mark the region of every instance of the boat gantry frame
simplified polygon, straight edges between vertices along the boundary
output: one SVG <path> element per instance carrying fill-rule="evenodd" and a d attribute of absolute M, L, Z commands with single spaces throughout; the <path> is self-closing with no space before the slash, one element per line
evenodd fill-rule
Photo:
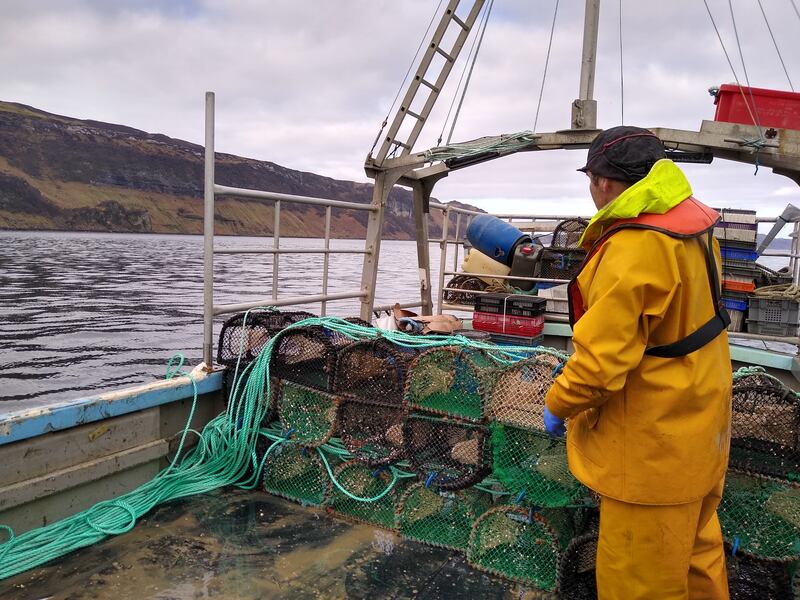
<path fill-rule="evenodd" d="M 368 232 L 375 251 L 364 264 L 362 276 L 362 291 L 374 289 L 377 273 L 377 261 L 387 198 L 394 184 L 412 188 L 414 217 L 416 226 L 422 312 L 429 315 L 432 309 L 428 248 L 427 214 L 431 206 L 431 196 L 436 183 L 455 170 L 520 152 L 566 149 L 586 149 L 600 131 L 597 127 L 597 104 L 593 97 L 600 0 L 586 0 L 579 96 L 572 103 L 572 117 L 569 129 L 543 133 L 528 132 L 521 142 L 510 145 L 501 143 L 510 136 L 496 136 L 480 140 L 487 149 L 482 152 L 471 151 L 458 157 L 458 144 L 454 144 L 446 159 L 437 158 L 445 148 L 436 148 L 423 152 L 413 152 L 413 148 L 469 35 L 486 0 L 467 0 L 464 19 L 457 16 L 462 0 L 450 0 L 424 54 L 377 152 L 366 159 L 365 171 L 375 182 Z M 800 131 L 704 120 L 698 131 L 653 127 L 648 128 L 661 139 L 675 162 L 709 163 L 715 158 L 753 164 L 790 178 L 800 186 Z M 362 319 L 370 316 L 372 307 L 368 300 L 362 303 Z M 440 47 L 444 39 L 454 39 L 450 48 Z M 421 106 L 420 111 L 412 111 L 411 106 Z M 452 27 L 458 32 L 447 36 Z M 408 131 L 403 140 L 399 134 Z"/>

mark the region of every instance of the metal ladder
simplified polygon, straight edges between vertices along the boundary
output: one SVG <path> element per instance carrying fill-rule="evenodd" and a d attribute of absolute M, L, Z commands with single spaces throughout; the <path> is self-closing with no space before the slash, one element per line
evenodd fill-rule
<path fill-rule="evenodd" d="M 409 154 L 417 140 L 455 63 L 486 0 L 473 0 L 471 10 L 464 21 L 455 14 L 461 0 L 451 0 L 445 10 L 399 108 L 377 154 L 374 159 L 374 166 L 382 166 L 390 152 L 395 152 L 397 148 L 401 148 L 400 157 Z M 453 22 L 460 30 L 452 47 L 448 52 L 441 47 L 442 40 Z M 444 59 L 441 70 L 435 80 L 425 79 L 428 70 L 437 54 Z M 416 120 L 407 140 L 403 141 L 397 139 L 398 132 L 407 116 Z M 418 93 L 427 93 L 428 97 L 419 113 L 412 112 L 410 108 Z"/>

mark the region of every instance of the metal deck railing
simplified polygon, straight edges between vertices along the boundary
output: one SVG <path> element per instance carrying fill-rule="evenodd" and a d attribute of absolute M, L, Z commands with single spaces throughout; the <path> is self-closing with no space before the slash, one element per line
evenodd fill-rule
<path fill-rule="evenodd" d="M 330 244 L 331 236 L 331 213 L 333 208 L 372 212 L 378 209 L 373 205 L 218 185 L 215 181 L 215 95 L 207 91 L 205 115 L 204 232 L 204 294 L 203 361 L 210 366 L 213 361 L 213 320 L 215 316 L 243 311 L 260 306 L 288 306 L 320 302 L 320 315 L 326 315 L 327 301 L 358 299 L 372 303 L 374 291 L 361 289 L 335 293 L 328 293 L 330 255 L 335 254 L 362 254 L 368 257 L 376 252 L 367 239 L 364 250 L 342 249 L 332 249 Z M 273 247 L 262 249 L 214 249 L 214 212 L 216 195 L 257 199 L 274 203 Z M 215 254 L 272 254 L 272 293 L 270 297 L 248 302 L 233 304 L 214 304 L 214 258 Z M 280 245 L 281 203 L 294 203 L 325 207 L 325 231 L 323 248 L 282 249 Z M 314 254 L 323 256 L 321 289 L 319 294 L 280 298 L 278 292 L 281 254 Z M 377 256 L 373 262 L 377 265 Z"/>
<path fill-rule="evenodd" d="M 384 213 L 375 203 L 367 204 L 241 188 L 220 185 L 215 182 L 214 137 L 215 117 L 213 92 L 206 92 L 204 226 L 204 322 L 203 361 L 210 365 L 213 360 L 213 318 L 218 315 L 233 313 L 260 306 L 292 306 L 319 302 L 321 315 L 325 315 L 328 301 L 359 299 L 362 306 L 361 316 L 391 308 L 395 304 L 374 306 L 375 290 L 365 282 L 373 280 L 378 268 L 380 239 L 369 239 L 369 231 L 363 250 L 330 248 L 332 208 L 369 212 L 373 218 Z M 219 195 L 257 199 L 274 203 L 273 247 L 262 249 L 214 249 L 214 214 L 215 198 Z M 232 304 L 214 304 L 214 254 L 272 254 L 272 293 L 270 297 L 248 302 Z M 427 243 L 437 243 L 440 248 L 436 312 L 440 314 L 445 310 L 471 311 L 473 307 L 443 303 L 444 291 L 460 291 L 445 286 L 445 278 L 459 273 L 459 256 L 464 240 L 464 234 L 474 216 L 485 213 L 430 201 L 430 209 L 443 212 L 441 238 L 427 239 L 427 226 L 417 226 L 418 255 L 427 257 Z M 284 249 L 280 247 L 281 203 L 295 203 L 325 207 L 325 231 L 323 248 Z M 323 256 L 321 288 L 319 294 L 280 298 L 278 292 L 280 276 L 280 257 L 284 254 L 314 254 Z M 364 256 L 361 289 L 334 293 L 328 293 L 329 258 L 334 254 L 360 254 Z M 566 219 L 587 218 L 574 215 L 537 215 L 512 213 L 494 215 L 528 231 L 551 232 L 559 222 Z M 790 271 L 796 284 L 800 278 L 800 223 L 794 223 L 792 247 L 789 252 L 764 252 L 761 256 L 789 258 Z M 429 264 L 423 269 L 420 257 L 420 268 L 426 271 L 421 281 L 420 300 L 398 302 L 401 308 L 422 308 L 423 313 L 432 310 Z M 566 283 L 568 280 L 491 274 L 482 274 L 501 280 L 512 279 L 548 283 Z M 448 250 L 451 245 L 454 249 L 452 256 L 452 270 L 447 270 Z M 771 337 L 731 333 L 732 336 L 762 339 Z M 776 223 L 776 218 L 758 218 L 757 223 Z M 776 341 L 796 341 L 796 338 L 771 338 Z M 454 220 L 452 238 L 450 233 L 451 221 Z"/>

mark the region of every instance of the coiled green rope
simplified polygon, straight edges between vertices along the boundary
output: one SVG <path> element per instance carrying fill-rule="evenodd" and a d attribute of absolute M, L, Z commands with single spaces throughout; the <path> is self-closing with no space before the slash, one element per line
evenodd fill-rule
<path fill-rule="evenodd" d="M 68 518 L 16 536 L 9 527 L 0 525 L 0 530 L 7 532 L 9 539 L 0 545 L 0 580 L 35 567 L 80 548 L 91 545 L 109 536 L 131 531 L 138 519 L 157 505 L 172 500 L 210 491 L 226 485 L 235 485 L 244 489 L 253 489 L 258 485 L 265 460 L 271 451 L 282 443 L 281 439 L 275 440 L 259 463 L 255 450 L 258 437 L 266 433 L 259 429 L 268 407 L 260 399 L 270 394 L 270 359 L 277 337 L 272 337 L 254 362 L 248 365 L 237 379 L 226 411 L 213 419 L 199 433 L 190 426 L 197 406 L 197 388 L 194 377 L 179 370 L 184 362 L 180 355 L 177 367 L 173 356 L 168 366 L 167 378 L 187 377 L 193 385 L 193 398 L 188 420 L 180 439 L 178 450 L 169 465 L 149 482 L 112 500 L 101 502 Z M 567 355 L 551 349 L 500 347 L 470 340 L 462 336 L 432 336 L 418 337 L 356 325 L 338 318 L 308 318 L 289 327 L 323 326 L 354 339 L 371 339 L 381 336 L 398 345 L 411 348 L 426 348 L 456 345 L 485 350 L 500 365 L 516 362 L 521 357 L 537 353 L 548 353 L 566 361 Z M 190 433 L 198 436 L 197 445 L 181 457 L 186 438 Z M 347 452 L 333 443 L 329 448 L 336 453 Z M 411 474 L 392 471 L 395 479 Z"/>

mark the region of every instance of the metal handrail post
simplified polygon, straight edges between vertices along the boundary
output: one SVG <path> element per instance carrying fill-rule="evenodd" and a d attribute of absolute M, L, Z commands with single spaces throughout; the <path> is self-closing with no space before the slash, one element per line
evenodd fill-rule
<path fill-rule="evenodd" d="M 324 240 L 325 252 L 323 262 L 323 270 L 322 293 L 323 296 L 327 295 L 328 285 L 329 261 L 330 238 L 331 216 L 332 208 L 327 206 L 325 216 L 325 242 Z M 323 301 L 321 304 L 321 316 L 325 316 L 327 302 Z"/>
<path fill-rule="evenodd" d="M 455 248 L 453 260 L 453 271 L 457 270 L 458 266 L 459 250 L 459 246 L 458 242 L 460 234 L 461 213 L 456 213 L 455 236 L 454 238 L 455 242 Z"/>
<path fill-rule="evenodd" d="M 214 234 L 214 208 L 215 200 L 214 187 L 215 165 L 214 128 L 215 97 L 213 92 L 206 92 L 205 117 L 205 146 L 204 169 L 204 263 L 203 280 L 204 284 L 203 305 L 203 361 L 209 369 L 212 365 L 213 325 L 213 256 Z"/>
<path fill-rule="evenodd" d="M 448 230 L 449 226 L 449 209 L 445 209 L 443 212 L 442 235 L 442 240 L 440 243 L 441 252 L 440 257 L 439 284 L 437 310 L 437 314 L 442 314 L 443 304 L 444 282 L 446 267 Z"/>
<path fill-rule="evenodd" d="M 281 201 L 277 200 L 274 205 L 273 247 L 277 251 L 280 247 L 280 219 Z M 280 254 L 276 252 L 273 256 L 272 296 L 272 300 L 277 300 L 278 294 L 278 281 Z"/>

